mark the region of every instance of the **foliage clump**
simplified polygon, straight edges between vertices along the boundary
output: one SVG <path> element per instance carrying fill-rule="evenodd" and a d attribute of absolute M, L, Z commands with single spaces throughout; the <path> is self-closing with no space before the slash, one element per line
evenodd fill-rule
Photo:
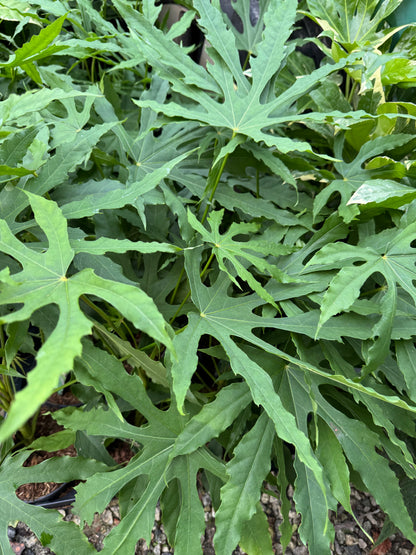
<path fill-rule="evenodd" d="M 90 0 L 16 1 L 0 4 L 0 186 L 0 341 L 1 466 L 0 551 L 8 553 L 7 524 L 21 518 L 58 554 L 69 540 L 82 553 L 92 550 L 78 527 L 16 498 L 15 490 L 22 482 L 80 480 L 73 510 L 87 523 L 118 495 L 123 519 L 105 540 L 104 553 L 132 553 L 140 537 L 149 542 L 156 505 L 160 500 L 166 537 L 179 555 L 200 554 L 205 522 L 196 484 L 210 492 L 216 513 L 215 550 L 220 555 L 229 555 L 238 544 L 250 555 L 273 553 L 266 517 L 258 500 L 265 489 L 280 497 L 282 506 L 281 543 L 285 550 L 291 538 L 287 486 L 293 486 L 296 509 L 301 515 L 300 536 L 312 555 L 330 554 L 335 534 L 327 514 L 341 503 L 351 514 L 350 483 L 371 492 L 390 523 L 416 544 L 414 503 L 416 383 L 416 279 L 415 34 L 413 25 L 394 27 L 401 0 L 363 2 L 266 0 L 254 11 L 247 0 L 234 0 L 227 16 L 217 1 L 193 0 L 182 18 L 169 28 L 154 1 Z M 54 391 L 70 386 L 82 404 L 53 413 L 64 431 L 32 443 L 37 411 Z M 22 465 L 33 449 L 55 450 L 74 444 L 79 456 L 51 459 L 31 469 Z M 128 441 L 136 454 L 124 468 L 111 463 L 107 448 L 115 438 Z M 199 28 L 202 43 L 184 47 L 183 37 L 191 25 Z M 315 37 L 303 36 L 309 20 L 319 26 Z M 16 393 L 16 377 L 28 382 Z M 197 63 L 202 48 L 207 64 Z"/>

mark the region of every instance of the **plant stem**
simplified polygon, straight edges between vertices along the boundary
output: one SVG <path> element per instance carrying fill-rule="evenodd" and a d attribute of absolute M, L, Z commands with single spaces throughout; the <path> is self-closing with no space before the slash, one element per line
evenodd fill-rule
<path fill-rule="evenodd" d="M 214 184 L 209 197 L 208 202 L 202 217 L 201 222 L 204 223 L 210 209 L 211 203 L 213 199 L 221 177 L 223 172 L 230 153 L 228 151 L 224 157 L 219 168 L 215 177 Z M 232 136 L 229 142 L 231 142 L 234 138 L 236 134 L 234 130 Z M 215 168 L 211 167 L 210 174 Z"/>
<path fill-rule="evenodd" d="M 350 74 L 346 74 L 345 89 L 345 97 L 348 99 L 350 93 L 351 79 L 349 75 Z"/>
<path fill-rule="evenodd" d="M 221 177 L 225 167 L 229 154 L 228 152 L 224 157 L 218 170 L 215 179 L 214 183 L 208 202 L 201 219 L 201 223 L 204 223 L 209 211 L 211 203 L 213 199 Z M 184 268 L 183 268 L 173 291 L 171 296 L 170 303 L 172 304 L 175 298 L 184 274 Z M 180 305 L 178 309 L 170 320 L 170 324 L 174 321 L 181 309 L 188 299 L 191 293 L 190 289 Z M 201 273 L 200 278 L 202 279 L 210 264 L 214 255 L 212 253 L 207 263 Z M 230 140 L 230 141 L 235 137 L 236 133 L 234 131 Z M 211 172 L 213 169 L 211 167 Z"/>
<path fill-rule="evenodd" d="M 353 97 L 353 96 L 355 92 L 357 85 L 357 84 L 354 80 L 354 83 L 353 83 L 349 94 L 347 98 L 348 101 L 351 105 Z"/>
<path fill-rule="evenodd" d="M 242 71 L 244 72 L 247 66 L 252 53 L 251 51 L 248 51 L 244 63 L 242 67 Z"/>
<path fill-rule="evenodd" d="M 170 304 L 173 304 L 175 298 L 184 274 L 185 270 L 183 267 L 182 269 L 174 289 L 171 296 L 170 300 Z"/>
<path fill-rule="evenodd" d="M 114 329 L 114 325 L 112 321 L 104 311 L 97 306 L 84 295 L 83 294 L 80 298 L 91 308 L 99 315 L 100 315 L 103 320 L 113 329 Z"/>

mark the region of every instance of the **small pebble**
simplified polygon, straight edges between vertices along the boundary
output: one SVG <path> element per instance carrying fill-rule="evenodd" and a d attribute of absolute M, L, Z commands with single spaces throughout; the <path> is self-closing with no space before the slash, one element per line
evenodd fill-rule
<path fill-rule="evenodd" d="M 35 555 L 35 552 L 30 548 L 26 548 L 23 552 L 23 554 L 21 555 Z"/>
<path fill-rule="evenodd" d="M 25 550 L 25 546 L 24 543 L 12 542 L 10 545 L 12 550 L 15 555 L 22 555 L 24 550 Z"/>
<path fill-rule="evenodd" d="M 362 524 L 363 528 L 367 533 L 371 531 L 373 525 L 372 524 L 369 520 L 367 520 Z"/>
<path fill-rule="evenodd" d="M 15 539 L 16 535 L 16 529 L 14 527 L 10 526 L 9 526 L 7 530 L 7 535 L 9 540 L 11 541 Z"/>
<path fill-rule="evenodd" d="M 33 547 L 38 543 L 37 537 L 34 535 L 29 535 L 24 539 L 27 549 L 28 549 L 31 551 L 33 550 L 29 549 Z M 25 553 L 25 555 L 31 555 L 30 553 Z M 34 555 L 33 553 L 31 554 Z"/>
<path fill-rule="evenodd" d="M 345 542 L 345 535 L 344 531 L 340 530 L 337 530 L 336 533 L 336 537 L 338 541 L 340 544 L 344 544 Z"/>
<path fill-rule="evenodd" d="M 346 534 L 345 537 L 345 545 L 348 546 L 352 546 L 356 544 L 357 543 L 355 538 L 352 536 L 348 534 Z"/>
<path fill-rule="evenodd" d="M 105 510 L 104 510 L 101 516 L 101 519 L 106 525 L 111 526 L 113 525 L 113 515 L 111 511 L 107 509 Z"/>

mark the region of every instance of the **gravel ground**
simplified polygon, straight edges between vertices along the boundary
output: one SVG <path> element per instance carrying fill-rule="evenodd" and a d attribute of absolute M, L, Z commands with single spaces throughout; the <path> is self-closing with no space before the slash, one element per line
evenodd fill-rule
<path fill-rule="evenodd" d="M 379 546 L 371 551 L 371 543 L 348 512 L 339 507 L 337 513 L 330 516 L 335 528 L 335 540 L 332 550 L 333 555 L 360 555 L 364 554 L 379 555 L 416 555 L 416 548 L 399 534 L 392 535 Z M 380 510 L 372 497 L 353 489 L 351 503 L 354 511 L 361 525 L 368 534 L 376 540 L 384 523 L 384 513 Z M 113 500 L 101 515 L 96 515 L 91 525 L 84 528 L 84 532 L 97 551 L 102 550 L 104 537 L 121 521 L 117 500 Z M 20 555 L 52 555 L 51 550 L 43 547 L 26 525 L 19 523 L 15 528 L 9 527 L 9 539 L 14 552 Z M 155 525 L 153 529 L 151 545 L 147 546 L 142 540 L 137 544 L 135 555 L 150 555 L 173 554 L 173 550 L 168 544 L 160 520 L 160 511 L 157 507 L 155 518 Z M 279 500 L 263 493 L 262 503 L 269 521 L 269 527 L 273 536 L 274 554 L 283 555 L 282 547 L 279 543 L 279 526 L 281 519 Z M 204 555 L 215 555 L 212 542 L 215 530 L 214 515 L 208 494 L 201 494 L 207 526 L 205 536 L 202 541 Z M 296 531 L 284 555 L 308 555 L 308 549 L 302 545 Z M 80 525 L 79 518 L 71 513 L 70 508 L 59 509 L 65 520 L 72 520 Z M 294 530 L 300 525 L 300 516 L 292 509 L 290 516 Z M 241 550 L 237 548 L 232 555 L 244 555 Z"/>

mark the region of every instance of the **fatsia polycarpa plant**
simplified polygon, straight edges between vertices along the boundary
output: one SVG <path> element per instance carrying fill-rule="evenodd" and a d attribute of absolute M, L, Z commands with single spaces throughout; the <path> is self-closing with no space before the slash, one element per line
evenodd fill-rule
<path fill-rule="evenodd" d="M 79 529 L 17 499 L 13 490 L 25 480 L 79 480 L 73 511 L 88 523 L 118 495 L 122 519 L 104 542 L 104 553 L 133 553 L 139 538 L 149 542 L 158 502 L 169 542 L 178 554 L 200 553 L 205 524 L 199 494 L 209 492 L 216 515 L 215 552 L 228 555 L 239 545 L 249 555 L 274 553 L 260 498 L 262 491 L 280 497 L 283 517 L 280 540 L 284 551 L 291 540 L 289 485 L 302 522 L 298 533 L 312 555 L 330 553 L 335 534 L 328 515 L 340 504 L 355 517 L 350 499 L 351 484 L 371 493 L 394 527 L 415 543 L 412 497 L 415 476 L 415 219 L 414 120 L 416 113 L 405 72 L 412 54 L 411 27 L 393 47 L 395 31 L 386 20 L 401 3 L 395 0 L 374 3 L 304 2 L 269 0 L 254 11 L 247 0 L 236 0 L 227 16 L 216 1 L 193 0 L 184 17 L 168 29 L 154 1 L 19 2 L 2 10 L 1 36 L 0 293 L 2 414 L 0 484 L 9 509 L 3 513 L 0 546 L 7 553 L 6 527 L 18 518 L 27 522 L 43 542 L 59 553 L 67 540 L 89 551 Z M 13 442 L 51 394 L 69 383 L 81 404 L 53 413 L 62 430 L 19 451 Z M 333 47 L 313 36 L 324 57 L 318 66 L 304 52 L 306 40 L 292 34 L 304 14 L 320 24 Z M 33 448 L 53 451 L 74 444 L 78 457 L 50 460 L 32 469 L 22 466 Z M 107 448 L 114 439 L 128 441 L 134 455 L 125 467 L 114 465 Z M 205 36 L 206 64 L 197 64 L 201 44 L 185 47 L 181 41 L 191 23 Z M 35 368 L 23 377 L 21 360 L 34 356 Z M 26 386 L 15 394 L 14 377 L 28 378 Z M 356 30 L 364 20 L 372 24 L 368 32 Z"/>

